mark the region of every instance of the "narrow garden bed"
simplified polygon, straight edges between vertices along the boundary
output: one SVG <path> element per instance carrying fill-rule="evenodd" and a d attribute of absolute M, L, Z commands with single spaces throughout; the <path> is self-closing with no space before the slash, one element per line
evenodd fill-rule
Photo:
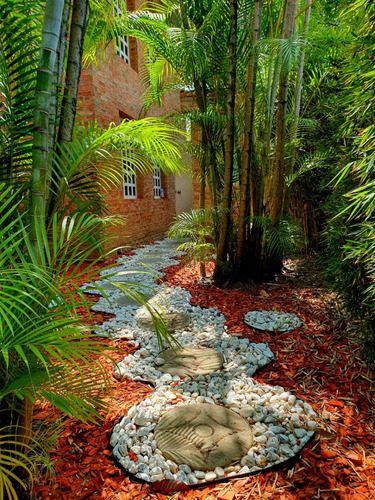
<path fill-rule="evenodd" d="M 163 280 L 168 287 L 182 287 L 191 293 L 191 305 L 219 309 L 226 319 L 227 332 L 247 338 L 250 342 L 267 344 L 276 358 L 252 376 L 257 383 L 281 386 L 312 406 L 316 413 L 317 430 L 312 440 L 303 449 L 299 458 L 277 470 L 196 489 L 164 494 L 153 491 L 152 486 L 136 482 L 133 477 L 128 477 L 113 459 L 109 442 L 113 428 L 129 409 L 152 395 L 154 389 L 146 383 L 129 380 L 116 380 L 112 375 L 113 364 L 107 359 L 102 360 L 112 378 L 112 393 L 109 397 L 110 409 L 98 425 L 83 425 L 69 418 L 63 418 L 61 436 L 57 447 L 52 453 L 56 476 L 42 475 L 35 489 L 34 499 L 121 499 L 146 498 L 155 499 L 174 498 L 219 499 L 224 500 L 262 498 L 285 499 L 305 498 L 343 499 L 349 498 L 368 499 L 374 494 L 375 466 L 373 414 L 373 388 L 365 363 L 359 358 L 359 348 L 349 327 L 337 313 L 331 296 L 316 285 L 308 287 L 301 276 L 284 276 L 282 282 L 240 289 L 219 289 L 213 286 L 206 287 L 199 282 L 198 269 L 179 265 L 166 268 Z M 273 310 L 297 314 L 303 321 L 302 328 L 289 332 L 263 332 L 246 325 L 242 318 L 251 310 Z M 119 347 L 123 351 L 113 354 L 116 361 L 121 361 L 126 355 L 137 350 L 127 339 L 107 340 L 109 346 Z M 57 421 L 62 415 L 46 404 L 35 408 L 35 420 Z M 107 313 L 96 313 L 97 322 L 111 318 Z"/>

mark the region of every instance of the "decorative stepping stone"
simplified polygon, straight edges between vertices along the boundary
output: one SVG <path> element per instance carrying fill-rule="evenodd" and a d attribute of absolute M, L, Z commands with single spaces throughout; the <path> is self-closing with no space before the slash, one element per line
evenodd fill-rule
<path fill-rule="evenodd" d="M 159 244 L 159 248 L 166 249 L 172 249 L 172 250 L 178 247 L 182 243 L 178 242 L 169 240 L 165 240 Z"/>
<path fill-rule="evenodd" d="M 138 278 L 143 275 L 144 276 L 146 276 L 153 272 L 149 269 L 145 267 L 138 267 L 136 268 L 130 268 L 124 271 L 120 271 L 116 273 L 113 277 L 115 282 L 130 282 L 136 278 Z"/>
<path fill-rule="evenodd" d="M 186 464 L 194 470 L 212 471 L 217 467 L 223 467 L 239 463 L 252 445 L 253 439 L 252 431 L 246 420 L 233 411 L 221 406 L 209 404 L 197 404 L 179 405 L 164 414 L 157 424 L 155 430 L 155 439 L 158 447 L 164 456 L 178 464 Z"/>
<path fill-rule="evenodd" d="M 160 248 L 162 249 L 148 250 L 144 251 L 143 254 L 145 258 L 158 258 L 158 260 L 162 259 L 163 258 L 171 258 L 167 255 L 164 255 L 167 253 L 163 250 L 165 249 Z"/>
<path fill-rule="evenodd" d="M 223 368 L 223 356 L 214 349 L 201 347 L 189 346 L 180 349 L 176 352 L 171 349 L 166 350 L 160 354 L 157 359 L 163 359 L 165 363 L 158 367 L 158 370 L 165 373 L 169 373 L 173 376 L 177 375 L 180 376 L 195 378 L 199 375 L 207 375 Z"/>
<path fill-rule="evenodd" d="M 165 311 L 161 311 L 155 310 L 157 318 L 159 314 L 166 324 L 168 329 L 171 331 L 179 330 L 184 328 L 190 324 L 191 320 L 189 315 L 183 312 Z M 139 316 L 138 322 L 138 326 L 143 329 L 148 330 L 155 330 L 153 320 L 149 312 L 148 311 Z"/>
<path fill-rule="evenodd" d="M 113 300 L 113 304 L 117 307 L 125 307 L 135 305 L 140 305 L 138 301 L 131 297 L 127 296 L 123 294 Z"/>
<path fill-rule="evenodd" d="M 165 265 L 163 262 L 163 256 L 155 257 L 148 257 L 148 256 L 144 258 L 140 258 L 139 260 L 141 264 L 145 264 L 147 266 L 153 267 L 160 266 L 165 267 Z"/>
<path fill-rule="evenodd" d="M 301 326 L 302 322 L 295 314 L 273 311 L 249 311 L 244 318 L 245 323 L 251 327 L 264 331 L 277 331 L 282 332 L 291 331 Z"/>
<path fill-rule="evenodd" d="M 97 286 L 99 286 L 105 292 L 111 291 L 110 292 L 119 290 L 120 289 L 113 284 L 109 282 L 105 282 Z M 83 291 L 86 293 L 91 293 L 95 294 L 102 295 L 99 289 L 92 287 L 88 287 Z"/>

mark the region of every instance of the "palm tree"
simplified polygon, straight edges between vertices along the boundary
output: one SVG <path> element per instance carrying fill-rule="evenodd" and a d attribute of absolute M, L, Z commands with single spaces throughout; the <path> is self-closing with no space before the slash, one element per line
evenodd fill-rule
<path fill-rule="evenodd" d="M 38 441 L 30 435 L 30 408 L 35 399 L 45 399 L 67 414 L 86 421 L 93 421 L 100 416 L 99 409 L 104 408 L 103 397 L 108 386 L 106 374 L 99 362 L 95 361 L 96 356 L 108 350 L 108 345 L 98 340 L 82 323 L 76 311 L 78 305 L 77 294 L 83 301 L 82 292 L 72 281 L 84 273 L 93 278 L 96 272 L 95 261 L 87 263 L 87 257 L 95 251 L 100 251 L 104 240 L 100 230 L 105 221 L 94 216 L 78 216 L 66 218 L 61 225 L 57 224 L 56 217 L 49 236 L 43 224 L 36 223 L 37 252 L 28 234 L 26 213 L 20 214 L 19 192 L 2 184 L 0 188 L 1 221 L 0 234 L 0 263 L 1 267 L 0 284 L 1 291 L 0 306 L 1 329 L 0 338 L 0 429 L 9 436 L 0 453 L 0 497 L 15 488 L 5 477 L 11 477 L 25 488 L 22 479 L 17 478 L 17 469 L 20 465 L 30 471 L 30 464 L 26 452 L 37 447 Z M 8 461 L 7 454 L 17 459 Z"/>
<path fill-rule="evenodd" d="M 162 4 L 147 6 L 148 10 L 142 8 L 118 20 L 118 26 L 113 32 L 133 36 L 145 42 L 149 89 L 145 95 L 146 107 L 155 102 L 160 103 L 160 99 L 166 92 L 177 89 L 193 89 L 200 116 L 193 114 L 201 130 L 201 143 L 202 153 L 200 157 L 201 174 L 200 179 L 200 209 L 205 207 L 206 183 L 209 187 L 216 204 L 220 195 L 217 166 L 221 161 L 216 159 L 221 153 L 224 138 L 223 129 L 220 134 L 212 130 L 224 125 L 223 120 L 217 119 L 221 112 L 226 93 L 222 83 L 227 77 L 227 69 L 228 59 L 226 41 L 229 31 L 229 14 L 228 3 L 221 0 L 211 2 L 187 5 L 184 1 L 179 3 L 172 0 L 165 0 Z M 220 145 L 216 143 L 220 136 Z"/>

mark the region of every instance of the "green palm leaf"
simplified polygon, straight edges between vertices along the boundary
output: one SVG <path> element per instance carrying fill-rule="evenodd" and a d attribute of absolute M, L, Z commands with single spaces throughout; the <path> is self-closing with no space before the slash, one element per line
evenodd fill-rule
<path fill-rule="evenodd" d="M 77 128 L 72 142 L 58 146 L 57 152 L 52 155 L 54 172 L 51 188 L 53 193 L 50 210 L 50 214 L 59 213 L 60 220 L 67 212 L 99 212 L 105 208 L 105 194 L 122 183 L 123 173 L 123 151 L 126 151 L 126 159 L 133 166 L 134 171 L 142 174 L 152 171 L 154 165 L 158 166 L 167 174 L 175 174 L 184 169 L 181 159 L 179 144 L 186 134 L 157 118 L 148 118 L 143 120 L 133 121 L 125 121 L 119 126 L 111 126 L 107 129 L 101 129 L 94 123 Z M 66 196 L 70 201 L 66 206 Z M 99 183 L 103 191 L 97 188 Z"/>
<path fill-rule="evenodd" d="M 27 3 L 17 0 L 10 0 L 0 5 L 0 110 L 0 181 L 12 182 L 18 187 L 23 183 L 28 181 L 28 172 L 30 171 L 32 151 L 33 109 L 36 71 L 41 30 L 42 8 L 40 2 L 32 1 Z"/>

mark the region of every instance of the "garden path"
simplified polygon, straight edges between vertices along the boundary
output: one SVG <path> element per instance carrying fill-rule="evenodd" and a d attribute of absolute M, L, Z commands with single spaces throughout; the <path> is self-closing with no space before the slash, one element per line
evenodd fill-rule
<path fill-rule="evenodd" d="M 371 498 L 374 492 L 374 459 L 370 449 L 374 433 L 371 417 L 372 388 L 369 375 L 358 355 L 358 347 L 345 323 L 331 306 L 333 299 L 320 288 L 307 286 L 303 283 L 297 283 L 297 276 L 287 276 L 288 283 L 275 283 L 249 289 L 220 290 L 214 287 L 205 288 L 198 280 L 197 269 L 173 265 L 166 269 L 164 281 L 168 286 L 179 286 L 190 292 L 192 307 L 218 308 L 225 319 L 225 325 L 232 335 L 240 335 L 254 343 L 267 343 L 275 355 L 274 361 L 257 372 L 253 379 L 258 384 L 280 385 L 311 405 L 318 415 L 318 429 L 313 440 L 303 451 L 296 463 L 284 467 L 279 471 L 233 480 L 228 484 L 214 484 L 199 490 L 184 491 L 167 496 L 153 492 L 147 484 L 141 485 L 126 476 L 112 461 L 108 443 L 113 427 L 125 413 L 156 393 L 154 389 L 140 381 L 125 380 L 113 383 L 114 390 L 109 411 L 98 427 L 79 424 L 71 419 L 65 419 L 59 444 L 52 455 L 56 466 L 56 479 L 50 483 L 47 476 L 42 478 L 37 486 L 35 499 L 102 498 L 115 499 L 151 498 L 241 499 L 264 498 L 282 499 L 311 498 Z M 250 328 L 242 320 L 248 310 L 265 308 L 297 312 L 304 324 L 302 331 L 274 335 L 268 332 L 260 332 Z M 34 418 L 57 418 L 59 413 L 45 405 L 39 405 Z M 136 350 L 127 339 L 121 338 L 107 342 L 122 347 L 126 352 L 135 354 Z M 97 313 L 97 321 L 110 319 L 109 313 Z M 118 361 L 124 358 L 124 354 L 118 354 Z"/>

